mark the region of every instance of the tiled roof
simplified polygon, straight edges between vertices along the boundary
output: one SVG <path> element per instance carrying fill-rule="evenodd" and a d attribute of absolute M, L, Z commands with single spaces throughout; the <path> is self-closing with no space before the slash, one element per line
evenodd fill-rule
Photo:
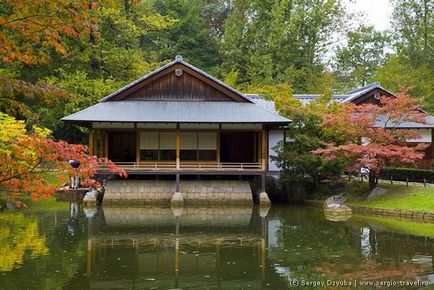
<path fill-rule="evenodd" d="M 264 99 L 261 95 L 257 94 L 244 94 L 244 95 L 256 104 L 268 111 L 273 113 L 278 114 L 277 110 L 276 110 L 274 101 Z"/>
<path fill-rule="evenodd" d="M 270 111 L 255 103 L 237 102 L 213 102 L 157 101 L 118 101 L 114 102 L 100 102 L 83 110 L 65 117 L 61 119 L 65 121 L 78 123 L 83 122 L 135 122 L 152 123 L 157 122 L 170 123 L 174 122 L 187 123 L 265 123 L 288 124 L 290 120 L 279 115 L 275 112 Z"/>

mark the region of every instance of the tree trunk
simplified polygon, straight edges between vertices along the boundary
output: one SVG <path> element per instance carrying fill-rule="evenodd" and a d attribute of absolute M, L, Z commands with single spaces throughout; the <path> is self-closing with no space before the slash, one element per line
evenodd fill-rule
<path fill-rule="evenodd" d="M 375 174 L 371 174 L 373 173 L 369 174 L 369 189 L 372 190 L 376 187 L 378 183 L 378 179 Z"/>

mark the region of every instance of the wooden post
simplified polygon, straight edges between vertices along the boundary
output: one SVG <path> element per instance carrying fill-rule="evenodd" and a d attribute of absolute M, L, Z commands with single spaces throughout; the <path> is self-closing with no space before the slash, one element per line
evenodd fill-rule
<path fill-rule="evenodd" d="M 104 141 L 105 145 L 105 148 L 104 157 L 108 158 L 108 150 L 109 142 L 108 133 L 106 132 L 104 133 L 105 143 Z"/>
<path fill-rule="evenodd" d="M 99 156 L 100 144 L 100 140 L 99 135 L 100 137 L 100 132 L 98 131 L 97 131 L 94 133 L 93 148 L 94 153 L 93 154 L 98 157 L 101 157 Z"/>
<path fill-rule="evenodd" d="M 266 166 L 267 146 L 267 137 L 266 130 L 262 130 L 261 136 L 262 134 L 262 140 L 261 144 L 262 152 L 261 156 L 262 160 L 262 170 L 264 171 L 266 170 Z"/>
<path fill-rule="evenodd" d="M 92 155 L 94 154 L 94 130 L 91 130 L 89 134 L 88 146 L 89 154 Z"/>
<path fill-rule="evenodd" d="M 217 138 L 216 151 L 216 158 L 217 164 L 221 164 L 220 163 L 220 155 L 221 151 L 220 144 L 220 136 L 221 132 L 220 129 L 217 133 L 217 137 L 216 140 Z M 216 166 L 219 167 L 218 165 Z"/>
<path fill-rule="evenodd" d="M 103 146 L 102 148 L 103 144 L 102 133 L 103 132 L 99 131 L 97 133 L 97 142 L 96 151 L 97 157 L 102 157 L 103 153 Z"/>
<path fill-rule="evenodd" d="M 180 126 L 178 122 L 177 126 L 176 135 L 176 169 L 179 170 L 180 168 L 180 129 L 179 131 Z"/>
<path fill-rule="evenodd" d="M 105 132 L 101 131 L 100 132 L 100 156 L 98 157 L 106 157 L 104 156 L 105 152 Z"/>
<path fill-rule="evenodd" d="M 136 164 L 138 165 L 140 161 L 140 132 L 137 131 L 136 134 Z"/>

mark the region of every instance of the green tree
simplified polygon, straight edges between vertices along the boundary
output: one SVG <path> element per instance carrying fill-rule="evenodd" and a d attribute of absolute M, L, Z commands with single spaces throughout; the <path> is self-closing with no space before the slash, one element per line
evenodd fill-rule
<path fill-rule="evenodd" d="M 321 125 L 323 121 L 322 115 L 328 113 L 336 113 L 339 109 L 339 104 L 333 102 L 331 92 L 322 95 L 312 102 L 305 106 L 299 105 L 299 106 L 280 104 L 279 112 L 284 114 L 292 120 L 289 126 L 288 134 L 289 142 L 281 143 L 276 147 L 278 154 L 276 159 L 277 164 L 281 169 L 284 180 L 297 182 L 304 181 L 306 176 L 311 178 L 315 187 L 318 187 L 321 181 L 325 179 L 337 179 L 343 171 L 343 163 L 340 159 L 336 160 L 325 160 L 319 156 L 312 153 L 313 151 L 324 147 L 324 144 L 329 140 L 335 139 L 332 131 L 322 127 Z"/>
<path fill-rule="evenodd" d="M 424 109 L 430 113 L 434 113 L 434 102 L 433 98 L 434 84 L 434 74 L 432 73 L 432 69 L 427 63 L 415 68 L 403 57 L 395 55 L 395 56 L 389 58 L 383 66 L 378 69 L 372 77 L 372 81 L 380 82 L 384 87 L 394 92 L 407 91 L 409 95 L 415 98 L 422 107 Z"/>
<path fill-rule="evenodd" d="M 219 75 L 218 66 L 221 62 L 217 43 L 215 37 L 215 33 L 221 33 L 211 27 L 210 23 L 205 21 L 204 17 L 209 14 L 209 8 L 204 12 L 205 4 L 200 0 L 157 0 L 156 5 L 157 11 L 162 15 L 176 20 L 175 24 L 161 32 L 150 34 L 148 38 L 150 44 L 147 48 L 153 51 L 158 51 L 158 61 L 174 60 L 175 55 L 181 55 L 189 62 L 215 76 Z"/>
<path fill-rule="evenodd" d="M 365 86 L 368 82 L 371 76 L 384 62 L 387 57 L 386 48 L 389 41 L 389 36 L 385 33 L 376 31 L 373 26 L 365 26 L 361 25 L 357 30 L 348 32 L 346 45 L 337 47 L 335 68 L 339 80 L 344 88 L 349 89 L 360 86 Z"/>
<path fill-rule="evenodd" d="M 434 5 L 432 1 L 428 0 L 391 0 L 394 9 L 392 21 L 396 41 L 395 45 L 398 51 L 398 53 L 403 55 L 409 60 L 413 67 L 418 67 L 424 65 L 429 65 L 434 72 Z"/>
<path fill-rule="evenodd" d="M 385 65 L 373 76 L 373 80 L 379 81 L 385 86 L 395 91 L 407 90 L 408 94 L 417 99 L 422 106 L 432 114 L 434 111 L 434 97 L 433 93 L 434 89 L 434 6 L 431 0 L 393 0 L 391 2 L 394 7 L 392 25 L 394 44 L 396 55 L 387 61 Z"/>
<path fill-rule="evenodd" d="M 334 41 L 329 36 L 341 32 L 345 27 L 345 13 L 341 1 L 329 0 L 283 0 L 251 1 L 240 0 L 234 1 L 234 5 L 225 25 L 225 32 L 221 42 L 221 49 L 224 56 L 223 68 L 225 72 L 239 71 L 238 83 L 247 83 L 253 85 L 270 85 L 288 82 L 296 92 L 306 92 L 309 85 L 317 80 L 324 70 L 323 57 L 329 46 Z"/>
<path fill-rule="evenodd" d="M 92 33 L 84 33 L 79 37 L 72 37 L 65 35 L 60 30 L 57 40 L 63 45 L 65 53 L 56 53 L 46 48 L 43 52 L 47 55 L 39 62 L 25 62 L 26 58 L 17 58 L 14 63 L 4 61 L 0 66 L 2 72 L 0 92 L 0 110 L 22 119 L 26 119 L 29 128 L 34 124 L 46 127 L 53 131 L 54 137 L 76 142 L 85 142 L 84 135 L 78 130 L 59 121 L 60 117 L 84 108 L 94 103 L 99 99 L 159 66 L 155 52 L 151 52 L 143 47 L 144 39 L 149 33 L 164 30 L 175 22 L 171 17 L 157 14 L 153 1 L 143 0 L 129 0 L 120 2 L 104 1 L 104 5 L 96 7 L 90 12 L 82 12 L 88 17 L 92 17 Z M 35 52 L 40 44 L 27 38 L 22 47 L 33 47 Z M 24 19 L 33 17 L 33 10 L 29 7 L 19 13 Z M 41 24 L 37 28 L 51 32 L 50 28 Z M 6 11 L 0 10 L 0 19 L 3 14 L 9 15 Z M 48 11 L 42 11 L 49 14 L 51 7 L 47 7 Z M 44 9 L 37 5 L 36 9 Z"/>

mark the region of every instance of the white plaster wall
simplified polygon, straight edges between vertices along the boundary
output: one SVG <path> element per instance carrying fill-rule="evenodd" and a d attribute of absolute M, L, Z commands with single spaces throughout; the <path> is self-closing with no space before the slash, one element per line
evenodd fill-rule
<path fill-rule="evenodd" d="M 270 156 L 277 156 L 277 154 L 273 148 L 277 145 L 279 141 L 283 141 L 284 137 L 284 131 L 282 130 L 271 130 L 269 131 L 268 142 L 268 170 L 271 171 L 279 171 L 280 169 L 281 168 L 277 167 L 275 162 L 271 160 Z"/>

